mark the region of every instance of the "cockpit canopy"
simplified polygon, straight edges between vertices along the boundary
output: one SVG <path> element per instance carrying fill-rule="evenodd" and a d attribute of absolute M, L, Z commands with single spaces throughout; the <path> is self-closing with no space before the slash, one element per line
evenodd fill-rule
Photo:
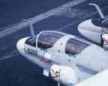
<path fill-rule="evenodd" d="M 45 49 L 47 49 L 53 47 L 54 44 L 61 38 L 66 35 L 65 33 L 57 32 L 50 32 L 44 31 L 46 32 L 42 32 L 38 34 L 36 38 L 38 40 L 33 40 L 34 39 L 30 38 L 26 41 L 26 44 L 28 44 L 34 47 L 36 47 L 36 41 L 37 41 L 37 44 L 38 48 Z M 83 50 L 88 46 L 89 46 L 89 44 L 85 42 L 80 40 L 80 39 L 76 37 L 77 38 L 71 38 L 67 41 L 65 49 L 65 53 L 75 55 L 73 54 L 78 54 L 79 53 Z"/>
<path fill-rule="evenodd" d="M 37 41 L 37 46 L 40 48 L 48 48 L 52 47 L 57 40 L 64 36 L 64 34 L 58 32 L 50 31 L 42 31 L 44 32 L 40 32 L 37 36 L 39 37 L 37 38 L 36 36 L 36 38 L 38 42 Z M 28 44 L 32 46 L 36 47 L 36 40 L 34 40 L 31 38 L 30 38 L 25 42 Z"/>
<path fill-rule="evenodd" d="M 72 39 L 69 39 L 66 45 L 65 53 L 66 52 L 68 54 L 73 54 L 74 55 L 79 53 L 87 47 L 89 46 L 89 44 L 84 42 L 77 39 L 70 38 Z"/>
<path fill-rule="evenodd" d="M 96 25 L 97 26 L 108 28 L 108 16 L 103 19 L 99 17 L 96 17 L 92 19 L 92 23 Z"/>

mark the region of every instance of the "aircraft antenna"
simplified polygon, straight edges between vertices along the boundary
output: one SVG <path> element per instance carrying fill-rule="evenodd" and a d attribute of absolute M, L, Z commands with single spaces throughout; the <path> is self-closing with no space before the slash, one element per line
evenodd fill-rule
<path fill-rule="evenodd" d="M 100 5 L 98 5 L 94 3 L 89 3 L 89 5 L 94 6 L 102 19 L 106 18 L 105 17 L 102 11 L 99 6 Z"/>

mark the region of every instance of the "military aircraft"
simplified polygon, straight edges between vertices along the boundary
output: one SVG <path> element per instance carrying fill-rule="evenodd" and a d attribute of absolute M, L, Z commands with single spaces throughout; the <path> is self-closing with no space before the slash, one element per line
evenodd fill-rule
<path fill-rule="evenodd" d="M 83 81 L 75 85 L 76 86 L 108 86 L 108 80 L 107 82 L 108 78 L 108 70 L 105 70 L 101 72 Z"/>
<path fill-rule="evenodd" d="M 34 33 L 34 29 L 32 24 L 30 24 L 30 31 L 32 36 L 31 37 L 29 36 L 19 39 L 16 46 L 19 53 L 30 61 L 36 64 L 42 68 L 43 70 L 43 75 L 47 77 L 51 78 L 57 81 L 58 82 L 58 86 L 60 86 L 60 83 L 62 83 L 68 86 L 71 86 L 76 84 L 89 77 L 94 75 L 99 72 L 104 70 L 104 69 L 108 68 L 108 52 L 106 51 L 102 48 L 98 46 L 80 38 L 76 37 L 76 36 L 61 32 L 57 31 L 50 30 L 44 31 L 39 32 L 36 36 Z"/>
<path fill-rule="evenodd" d="M 96 8 L 97 11 L 100 16 L 101 17 L 97 17 L 90 19 L 88 19 L 82 22 L 78 25 L 78 30 L 81 34 L 83 36 L 96 43 L 102 46 L 103 47 L 108 49 L 108 17 L 106 16 L 105 18 L 105 16 L 100 8 L 97 4 L 93 3 L 90 3 L 88 4 Z"/>

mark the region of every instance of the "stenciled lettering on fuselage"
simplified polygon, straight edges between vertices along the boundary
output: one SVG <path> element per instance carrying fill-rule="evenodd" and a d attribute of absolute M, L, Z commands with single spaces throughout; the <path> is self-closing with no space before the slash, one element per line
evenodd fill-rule
<path fill-rule="evenodd" d="M 24 49 L 26 53 L 33 56 L 37 58 L 38 56 L 38 59 L 42 62 L 49 64 L 53 63 L 52 62 L 52 61 L 45 58 L 44 59 L 44 55 L 42 56 L 43 55 L 38 55 L 37 51 L 29 48 L 26 48 Z"/>

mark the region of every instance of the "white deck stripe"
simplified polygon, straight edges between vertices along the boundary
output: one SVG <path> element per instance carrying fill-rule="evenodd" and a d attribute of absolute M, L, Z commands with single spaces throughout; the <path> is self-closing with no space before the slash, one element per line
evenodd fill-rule
<path fill-rule="evenodd" d="M 14 25 L 10 27 L 5 28 L 5 30 L 1 31 L 0 34 L 0 38 L 2 38 L 17 31 L 23 29 L 25 28 L 23 27 L 26 27 L 29 23 L 28 22 L 36 23 L 51 16 L 56 15 L 56 14 L 64 11 L 64 8 L 73 7 L 77 5 L 86 1 L 87 0 L 74 0 L 72 1 L 71 1 L 63 5 L 53 9 L 47 12 L 43 13 L 39 15 L 26 20 L 27 21 L 23 21 Z"/>
<path fill-rule="evenodd" d="M 20 54 L 17 53 L 17 50 L 13 50 L 13 51 L 8 54 L 10 55 L 5 55 L 0 57 L 0 61 L 6 60 L 10 58 L 15 57 Z"/>

